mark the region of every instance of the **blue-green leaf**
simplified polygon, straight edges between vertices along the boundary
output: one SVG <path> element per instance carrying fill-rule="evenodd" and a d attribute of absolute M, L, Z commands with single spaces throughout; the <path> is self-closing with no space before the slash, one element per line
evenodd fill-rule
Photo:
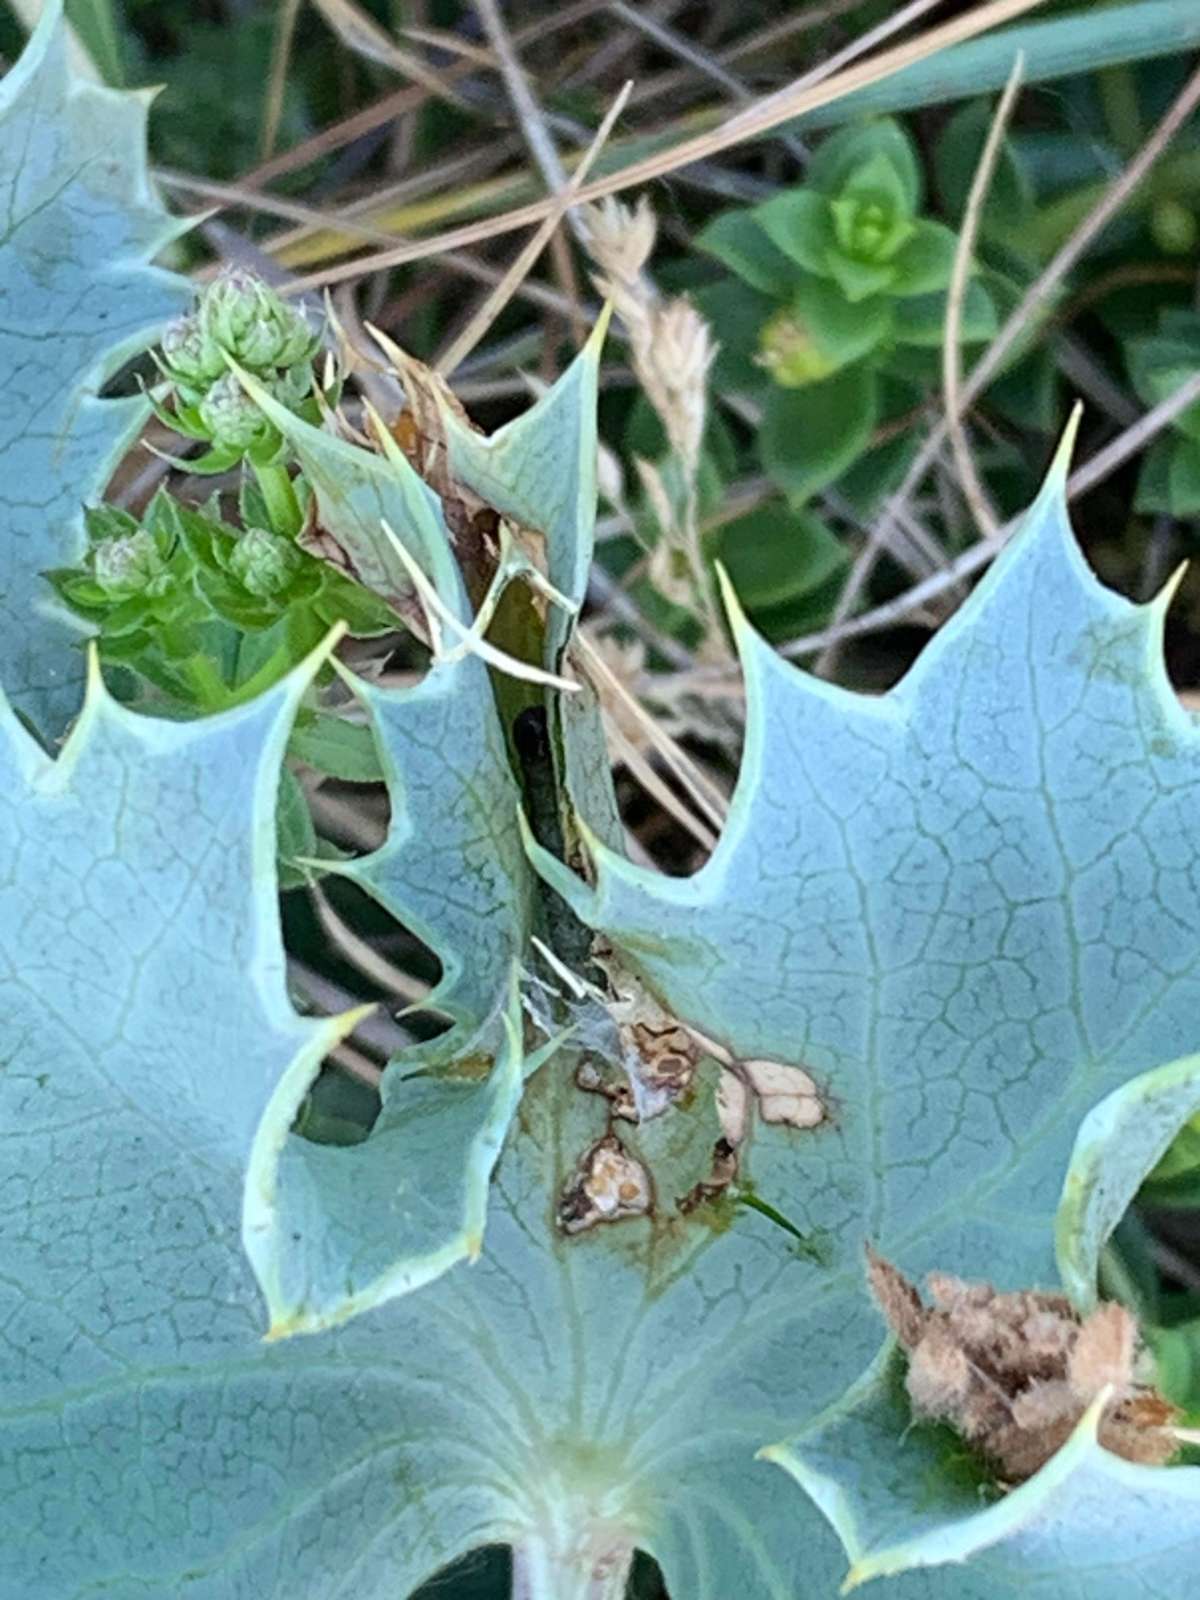
<path fill-rule="evenodd" d="M 544 537 L 546 575 L 572 610 L 554 603 L 546 616 L 544 665 L 558 672 L 574 623 L 574 614 L 583 605 L 592 558 L 596 512 L 597 396 L 599 357 L 609 321 L 606 311 L 583 349 L 556 383 L 527 411 L 488 437 L 476 433 L 445 406 L 443 410 L 451 474 L 503 514 Z M 561 697 L 553 709 L 557 726 L 551 752 L 574 806 L 592 817 L 594 826 L 611 842 L 620 838 L 620 827 L 598 707 L 585 678 L 580 694 Z M 572 827 L 569 813 L 562 821 Z"/>
<path fill-rule="evenodd" d="M 141 399 L 101 400 L 97 392 L 122 361 L 148 344 L 163 321 L 184 306 L 189 291 L 185 282 L 146 263 L 182 230 L 161 208 L 149 185 L 143 153 L 148 96 L 108 90 L 77 76 L 69 65 L 60 4 L 48 4 L 25 52 L 0 83 L 0 187 L 5 221 L 0 241 L 0 578 L 0 680 L 15 704 L 54 738 L 78 708 L 84 657 L 73 648 L 81 626 L 57 601 L 42 571 L 76 563 L 86 546 L 82 504 L 98 494 L 148 412 Z"/>
<path fill-rule="evenodd" d="M 871 1239 L 912 1274 L 936 1268 L 1014 1286 L 1053 1282 L 1055 1220 L 1066 1179 L 1057 1243 L 1071 1289 L 1086 1302 L 1097 1250 L 1141 1177 L 1200 1096 L 1191 1063 L 1142 1078 L 1194 1044 L 1200 904 L 1191 821 L 1200 792 L 1200 735 L 1171 692 L 1160 659 L 1165 599 L 1139 608 L 1103 589 L 1087 569 L 1066 523 L 1061 460 L 1023 529 L 977 592 L 895 691 L 872 701 L 799 675 L 737 622 L 750 712 L 743 769 L 727 827 L 710 863 L 692 880 L 664 880 L 596 846 L 594 890 L 539 853 L 540 867 L 581 916 L 624 951 L 665 1003 L 740 1056 L 803 1065 L 825 1099 L 837 1136 L 801 1135 L 767 1167 L 750 1151 L 755 1190 L 810 1234 L 816 1208 L 834 1192 L 843 1211 L 830 1258 L 848 1272 L 854 1248 Z M 1163 1519 L 1184 1487 L 1168 1468 L 1140 1477 L 1137 1506 L 1161 1483 Z M 879 1478 L 893 1484 L 893 1461 L 880 1457 Z M 1115 1486 L 1105 1516 L 1120 1521 Z"/>
<path fill-rule="evenodd" d="M 414 586 L 393 544 L 399 539 L 459 620 L 468 620 L 465 588 L 453 554 L 439 500 L 397 448 L 385 455 L 371 452 L 315 427 L 284 407 L 250 374 L 239 372 L 241 382 L 292 447 L 317 498 L 322 525 L 333 534 L 351 560 L 361 582 L 376 593 L 395 598 L 412 598 Z"/>
<path fill-rule="evenodd" d="M 520 1094 L 523 1059 L 512 984 L 528 935 L 531 889 L 517 826 L 519 799 L 486 669 L 474 655 L 434 663 L 417 687 L 398 691 L 355 683 L 370 716 L 392 799 L 389 838 L 375 855 L 325 868 L 353 878 L 432 947 L 443 963 L 443 979 L 429 1001 L 455 1025 L 430 1046 L 404 1052 L 384 1074 L 382 1111 L 366 1140 L 347 1149 L 287 1139 L 287 1128 L 302 1104 L 310 1079 L 297 1071 L 282 1085 L 273 1125 L 263 1128 L 251 1181 L 258 1204 L 251 1242 L 277 1336 L 328 1326 L 420 1285 L 481 1248 L 488 1182 Z M 392 539 L 401 540 L 455 613 L 466 621 L 468 604 L 438 500 L 399 452 L 378 456 L 326 434 L 277 406 L 250 381 L 249 386 L 293 445 L 316 494 L 322 523 L 378 585 L 402 596 L 412 590 Z"/>
<path fill-rule="evenodd" d="M 618 1600 L 633 1545 L 659 1558 L 674 1600 L 790 1600 L 834 1594 L 846 1560 L 819 1512 L 758 1450 L 783 1437 L 797 1461 L 844 1421 L 845 1463 L 862 1414 L 879 1442 L 849 1490 L 873 1520 L 850 1560 L 973 1558 L 898 1579 L 897 1593 L 925 1600 L 1071 1594 L 1084 1548 L 1105 1600 L 1119 1572 L 1162 1600 L 1189 1594 L 1192 1563 L 1170 1562 L 1161 1529 L 1195 1523 L 1193 1469 L 1125 1469 L 1082 1434 L 999 1509 L 961 1500 L 962 1460 L 933 1452 L 894 1407 L 877 1425 L 868 1384 L 845 1394 L 877 1349 L 881 1325 L 862 1288 L 862 1243 L 874 1239 L 912 1273 L 931 1266 L 1022 1285 L 1052 1277 L 1055 1214 L 1063 1260 L 1088 1261 L 1135 1169 L 1157 1150 L 1137 1109 L 1195 1043 L 1200 908 L 1194 849 L 1200 736 L 1169 693 L 1158 653 L 1163 604 L 1137 609 L 1102 590 L 1085 568 L 1061 510 L 1061 470 L 990 577 L 892 695 L 864 700 L 796 675 L 738 624 L 751 708 L 744 768 L 728 826 L 710 865 L 693 880 L 665 882 L 600 849 L 594 891 L 552 861 L 544 870 L 677 1013 L 729 1048 L 752 1085 L 770 1062 L 819 1095 L 824 1116 L 794 1127 L 751 1094 L 734 1190 L 680 1200 L 717 1128 L 713 1090 L 733 1086 L 704 1058 L 688 1098 L 624 1137 L 645 1164 L 627 1218 L 569 1232 L 597 1151 L 623 1133 L 579 1071 L 621 1064 L 622 1036 L 602 1008 L 574 1005 L 576 1036 L 528 1076 L 518 1118 L 511 1115 L 522 1067 L 511 955 L 524 955 L 523 899 L 491 706 L 474 661 L 444 661 L 407 697 L 365 690 L 397 802 L 391 843 L 359 872 L 440 949 L 454 1031 L 412 1077 L 390 1068 L 381 1119 L 360 1145 L 317 1148 L 288 1131 L 302 1092 L 345 1021 L 306 1023 L 287 1004 L 274 900 L 274 782 L 304 672 L 239 711 L 194 724 L 161 724 L 120 711 L 97 687 L 59 761 L 51 763 L 5 707 L 0 720 L 0 965 L 5 1021 L 0 1073 L 0 1531 L 2 1599 L 395 1600 L 473 1545 L 510 1542 L 530 1600 Z M 451 605 L 463 604 L 436 503 L 396 465 L 296 430 L 327 526 L 386 567 L 385 516 Z M 533 435 L 494 482 L 516 515 L 547 534 L 558 585 L 578 598 L 591 534 L 586 448 Z M 321 1330 L 270 1346 L 242 1236 L 280 1331 Z M 1098 1203 L 1059 1200 L 1073 1154 Z M 489 1222 L 478 1262 L 440 1270 L 477 1249 L 484 1194 Z M 1182 1116 L 1192 1091 L 1181 1076 L 1167 1085 Z M 546 1020 L 546 989 L 529 989 L 526 1006 Z"/>
<path fill-rule="evenodd" d="M 584 347 L 559 380 L 531 408 L 490 436 L 477 434 L 448 408 L 442 408 L 450 473 L 504 515 L 544 536 L 548 579 L 573 606 L 582 605 L 590 568 L 596 505 L 596 401 L 599 359 L 609 320 L 605 312 Z M 571 626 L 571 618 L 555 607 L 548 622 L 547 665 L 555 664 Z"/>
<path fill-rule="evenodd" d="M 1144 1177 L 1157 1164 L 1189 1117 L 1200 1107 L 1200 1057 L 1189 1056 L 1131 1079 L 1091 1110 L 1078 1131 L 1057 1219 L 1058 1265 L 1062 1282 L 1077 1305 L 1087 1308 L 1095 1302 L 1100 1252 L 1132 1201 Z"/>
<path fill-rule="evenodd" d="M 1047 1600 L 1075 1591 L 1091 1600 L 1121 1600 L 1135 1589 L 1154 1596 L 1182 1596 L 1200 1547 L 1200 1470 L 1149 1468 L 1120 1459 L 1097 1444 L 1098 1404 L 1092 1407 L 1066 1445 L 1034 1477 L 1002 1497 L 990 1494 L 949 1429 L 913 1423 L 904 1390 L 901 1359 L 890 1348 L 857 1386 L 798 1435 L 764 1453 L 797 1479 L 835 1528 L 852 1563 L 842 1592 L 871 1580 L 932 1568 L 923 1580 L 884 1588 L 906 1596 L 954 1595 L 961 1600 L 1007 1600 L 1015 1593 Z"/>

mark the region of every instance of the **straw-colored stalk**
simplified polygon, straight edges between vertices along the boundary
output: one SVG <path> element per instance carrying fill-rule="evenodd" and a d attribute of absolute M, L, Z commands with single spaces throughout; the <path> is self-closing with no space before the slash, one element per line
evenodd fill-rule
<path fill-rule="evenodd" d="M 701 615 L 711 647 L 721 649 L 723 637 L 718 609 L 700 538 L 698 506 L 699 465 L 706 418 L 708 375 L 717 350 L 708 323 L 685 296 L 664 298 L 645 269 L 655 244 L 656 222 L 644 195 L 632 208 L 611 197 L 585 211 L 587 247 L 598 270 L 595 276 L 597 290 L 610 300 L 626 332 L 633 371 L 661 421 L 682 482 L 682 494 L 672 495 L 659 469 L 649 462 L 636 462 L 643 487 L 662 529 L 663 539 L 651 565 L 652 575 L 668 599 L 691 598 Z M 686 575 L 691 594 L 684 593 L 680 581 Z"/>

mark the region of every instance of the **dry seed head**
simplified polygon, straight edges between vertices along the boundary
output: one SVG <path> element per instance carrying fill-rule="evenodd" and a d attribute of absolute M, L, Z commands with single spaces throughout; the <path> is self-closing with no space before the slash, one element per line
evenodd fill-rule
<path fill-rule="evenodd" d="M 695 476 L 705 424 L 707 378 L 717 349 L 706 321 L 687 299 L 678 297 L 658 307 L 652 321 L 652 346 L 645 359 L 646 373 L 643 379 L 649 397 L 660 415 L 672 447 L 691 479 Z"/>
<path fill-rule="evenodd" d="M 635 286 L 654 248 L 656 237 L 656 221 L 646 195 L 641 195 L 634 207 L 628 207 L 613 196 L 606 197 L 600 204 L 586 207 L 583 213 L 588 249 L 595 263 L 610 283 L 631 288 Z"/>
<path fill-rule="evenodd" d="M 705 422 L 707 378 L 717 349 L 706 321 L 684 296 L 665 301 L 644 270 L 654 246 L 656 230 L 654 215 L 644 195 L 633 209 L 610 197 L 585 212 L 589 251 L 598 269 L 595 286 L 611 303 L 627 332 L 634 371 L 665 428 L 671 446 L 691 480 L 695 477 Z"/>

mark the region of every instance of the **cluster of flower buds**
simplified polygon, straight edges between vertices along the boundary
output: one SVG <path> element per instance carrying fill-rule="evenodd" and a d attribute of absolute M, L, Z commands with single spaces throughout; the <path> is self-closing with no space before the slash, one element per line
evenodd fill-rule
<path fill-rule="evenodd" d="M 250 452 L 271 452 L 279 437 L 231 370 L 231 362 L 253 375 L 287 409 L 299 411 L 314 389 L 313 361 L 321 341 L 303 314 L 251 273 L 235 269 L 222 274 L 204 289 L 193 312 L 168 325 L 162 337 L 159 366 L 174 390 L 175 410 L 163 418 L 184 435 L 209 442 L 218 454 L 211 467 L 219 471 L 231 458 Z"/>

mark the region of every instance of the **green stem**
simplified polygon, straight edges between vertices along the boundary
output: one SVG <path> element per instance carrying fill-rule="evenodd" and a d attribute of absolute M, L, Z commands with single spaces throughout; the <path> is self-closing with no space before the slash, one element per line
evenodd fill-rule
<path fill-rule="evenodd" d="M 228 708 L 230 691 L 212 661 L 202 654 L 197 654 L 182 662 L 182 669 L 196 693 L 200 707 L 205 714 L 212 714 Z"/>
<path fill-rule="evenodd" d="M 251 461 L 255 476 L 266 506 L 271 531 L 294 539 L 302 527 L 302 513 L 292 480 L 285 464 L 260 465 Z"/>

